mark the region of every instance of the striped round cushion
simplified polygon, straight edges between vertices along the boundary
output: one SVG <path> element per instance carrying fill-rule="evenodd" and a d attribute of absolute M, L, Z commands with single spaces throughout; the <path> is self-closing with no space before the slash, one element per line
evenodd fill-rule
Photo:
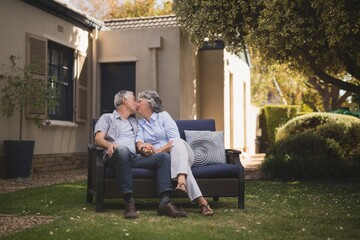
<path fill-rule="evenodd" d="M 226 163 L 226 158 L 224 144 L 224 131 L 194 131 L 184 130 L 186 141 L 192 149 L 194 153 L 194 162 L 193 166 L 200 166 L 221 163 Z"/>

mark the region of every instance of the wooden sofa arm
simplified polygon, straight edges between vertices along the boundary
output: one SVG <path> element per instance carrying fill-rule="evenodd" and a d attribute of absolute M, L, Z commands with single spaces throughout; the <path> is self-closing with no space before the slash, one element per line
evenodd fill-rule
<path fill-rule="evenodd" d="M 95 162 L 88 164 L 92 166 L 96 169 L 96 177 L 104 178 L 104 172 L 103 153 L 103 148 L 98 147 L 93 144 L 88 144 L 88 148 L 91 153 L 94 156 L 88 159 Z"/>

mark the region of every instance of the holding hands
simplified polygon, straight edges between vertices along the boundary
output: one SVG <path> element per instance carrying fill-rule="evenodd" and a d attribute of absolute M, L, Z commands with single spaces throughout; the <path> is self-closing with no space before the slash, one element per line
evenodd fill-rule
<path fill-rule="evenodd" d="M 147 157 L 152 155 L 156 153 L 163 152 L 170 152 L 170 151 L 172 147 L 172 141 L 170 141 L 165 145 L 162 147 L 158 149 L 156 149 L 153 145 L 148 143 L 144 143 L 139 141 L 138 143 L 137 141 L 137 148 L 139 152 L 143 155 Z"/>
<path fill-rule="evenodd" d="M 143 155 L 147 157 L 152 155 L 157 152 L 156 151 L 156 150 L 153 145 L 152 145 L 148 143 L 138 143 L 138 151 Z"/>

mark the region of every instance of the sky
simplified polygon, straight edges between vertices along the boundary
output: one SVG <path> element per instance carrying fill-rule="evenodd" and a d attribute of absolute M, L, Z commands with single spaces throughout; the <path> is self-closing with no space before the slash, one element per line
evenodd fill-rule
<path fill-rule="evenodd" d="M 56 0 L 62 2 L 66 4 L 70 7 L 77 9 L 81 11 L 85 11 L 84 10 L 79 8 L 77 2 L 78 4 L 79 0 Z M 108 11 L 105 9 L 99 9 L 98 14 L 97 14 L 94 16 L 90 14 L 85 12 L 87 14 L 90 16 L 100 20 L 102 15 L 103 16 L 105 15 L 101 14 Z M 167 0 L 156 0 L 157 4 L 161 4 Z M 125 2 L 125 0 L 117 0 L 119 3 L 120 5 L 123 2 Z M 101 3 L 104 0 L 95 0 Z M 86 2 L 89 0 L 85 0 Z"/>

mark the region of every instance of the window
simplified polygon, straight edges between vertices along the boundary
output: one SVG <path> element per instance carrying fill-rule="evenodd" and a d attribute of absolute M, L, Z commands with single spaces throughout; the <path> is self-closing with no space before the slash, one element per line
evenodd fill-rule
<path fill-rule="evenodd" d="M 73 121 L 73 78 L 74 54 L 74 50 L 50 41 L 48 41 L 48 66 L 49 88 L 50 96 L 54 99 L 55 105 L 53 108 L 48 108 L 48 115 L 50 119 L 58 120 Z"/>
<path fill-rule="evenodd" d="M 50 96 L 54 99 L 56 106 L 51 108 L 44 104 L 44 109 L 26 109 L 26 117 L 31 118 L 39 115 L 44 118 L 81 123 L 86 123 L 88 119 L 88 111 L 89 107 L 88 100 L 88 91 L 89 71 L 87 53 L 75 49 L 69 48 L 46 38 L 29 33 L 27 33 L 26 58 L 26 63 L 39 65 L 39 71 L 33 73 L 40 79 L 48 82 Z"/>

